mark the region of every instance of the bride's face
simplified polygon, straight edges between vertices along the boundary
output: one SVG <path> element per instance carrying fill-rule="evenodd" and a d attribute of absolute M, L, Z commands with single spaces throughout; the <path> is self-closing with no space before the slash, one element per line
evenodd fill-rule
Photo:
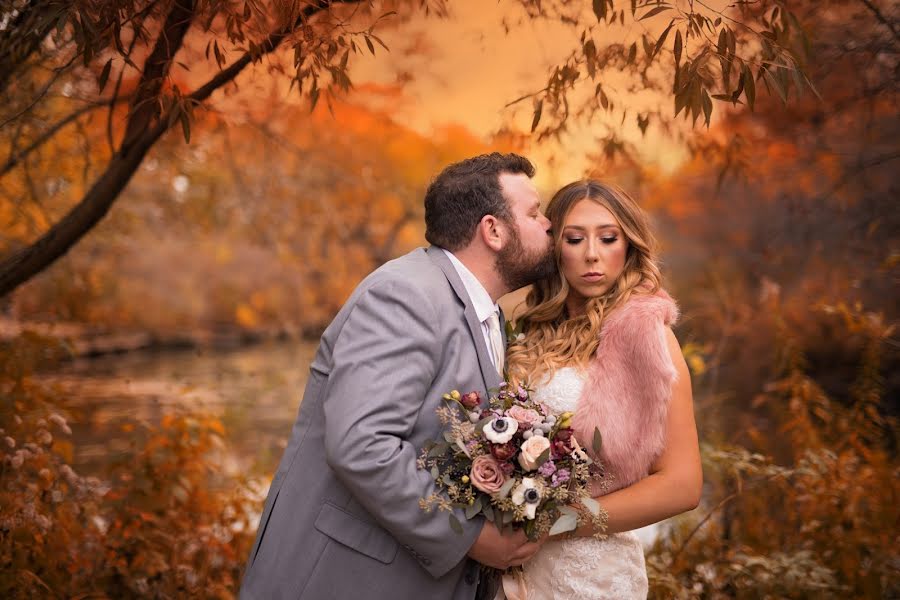
<path fill-rule="evenodd" d="M 569 285 L 567 304 L 570 315 L 581 314 L 586 300 L 604 295 L 610 289 L 624 269 L 628 243 L 616 218 L 607 208 L 589 199 L 583 199 L 575 204 L 564 219 L 561 242 L 561 270 Z"/>

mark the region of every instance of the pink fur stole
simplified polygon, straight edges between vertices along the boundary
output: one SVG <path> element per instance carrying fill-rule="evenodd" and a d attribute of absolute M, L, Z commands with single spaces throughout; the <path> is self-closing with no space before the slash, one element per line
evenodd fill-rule
<path fill-rule="evenodd" d="M 677 373 L 669 352 L 665 328 L 677 321 L 679 313 L 676 303 L 664 290 L 652 295 L 634 295 L 622 306 L 612 312 L 604 321 L 596 354 L 589 367 L 588 376 L 573 419 L 576 438 L 587 451 L 592 452 L 592 443 L 595 427 L 600 430 L 603 442 L 600 456 L 607 474 L 612 476 L 606 493 L 628 486 L 648 475 L 652 463 L 658 458 L 665 446 L 668 407 Z"/>

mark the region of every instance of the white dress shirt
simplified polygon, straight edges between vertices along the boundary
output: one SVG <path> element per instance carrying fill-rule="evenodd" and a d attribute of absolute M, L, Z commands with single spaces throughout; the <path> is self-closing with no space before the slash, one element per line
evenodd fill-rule
<path fill-rule="evenodd" d="M 479 320 L 486 347 L 493 363 L 496 368 L 496 362 L 491 351 L 490 330 L 487 320 L 493 312 L 499 312 L 499 305 L 493 302 L 488 292 L 474 274 L 451 252 L 442 248 L 450 260 L 460 278 L 473 305 L 477 319 Z M 501 330 L 504 325 L 500 323 Z"/>

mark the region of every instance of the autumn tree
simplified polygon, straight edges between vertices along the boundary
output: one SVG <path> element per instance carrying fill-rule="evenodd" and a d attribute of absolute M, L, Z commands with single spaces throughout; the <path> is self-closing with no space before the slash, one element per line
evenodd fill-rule
<path fill-rule="evenodd" d="M 37 0 L 4 0 L 0 6 L 0 74 L 4 108 L 0 129 L 9 153 L 0 168 L 4 194 L 13 207 L 11 222 L 34 210 L 42 215 L 23 239 L 8 240 L 5 257 L 0 262 L 0 296 L 8 293 L 61 257 L 105 216 L 153 145 L 171 128 L 179 129 L 187 142 L 204 132 L 192 131 L 198 110 L 213 110 L 223 102 L 214 92 L 235 86 L 246 69 L 282 74 L 313 106 L 351 88 L 348 66 L 355 55 L 385 51 L 375 29 L 396 25 L 415 11 L 444 18 L 454 3 L 445 0 L 385 1 L 314 0 L 229 2 L 222 0 L 119 0 L 112 2 Z M 603 82 L 604 74 L 616 70 L 630 76 L 630 88 L 666 89 L 674 100 L 674 113 L 709 122 L 715 101 L 755 103 L 757 87 L 766 86 L 785 98 L 790 86 L 806 86 L 799 68 L 805 36 L 793 14 L 779 0 L 739 1 L 721 9 L 712 3 L 602 0 L 591 2 L 510 0 L 511 26 L 534 19 L 563 23 L 578 42 L 568 58 L 550 72 L 545 86 L 524 97 L 533 99 L 532 131 L 541 138 L 559 134 L 571 120 L 619 109 L 623 121 L 630 116 L 615 92 Z M 68 173 L 54 174 L 46 161 L 62 132 L 103 132 L 67 149 L 87 156 L 79 185 Z M 638 40 L 609 42 L 603 32 L 626 21 L 634 24 Z M 652 121 L 665 126 L 672 112 L 654 114 L 632 115 L 644 130 Z M 59 206 L 46 210 L 50 195 Z"/>

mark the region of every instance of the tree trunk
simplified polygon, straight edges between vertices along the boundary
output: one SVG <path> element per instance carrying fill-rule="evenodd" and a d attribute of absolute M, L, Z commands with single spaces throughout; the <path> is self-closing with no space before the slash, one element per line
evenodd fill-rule
<path fill-rule="evenodd" d="M 136 171 L 148 151 L 167 128 L 161 124 L 154 129 L 146 132 L 125 151 L 114 156 L 106 170 L 89 190 L 80 203 L 33 244 L 16 252 L 0 263 L 0 297 L 4 296 L 60 258 L 104 217 Z"/>

